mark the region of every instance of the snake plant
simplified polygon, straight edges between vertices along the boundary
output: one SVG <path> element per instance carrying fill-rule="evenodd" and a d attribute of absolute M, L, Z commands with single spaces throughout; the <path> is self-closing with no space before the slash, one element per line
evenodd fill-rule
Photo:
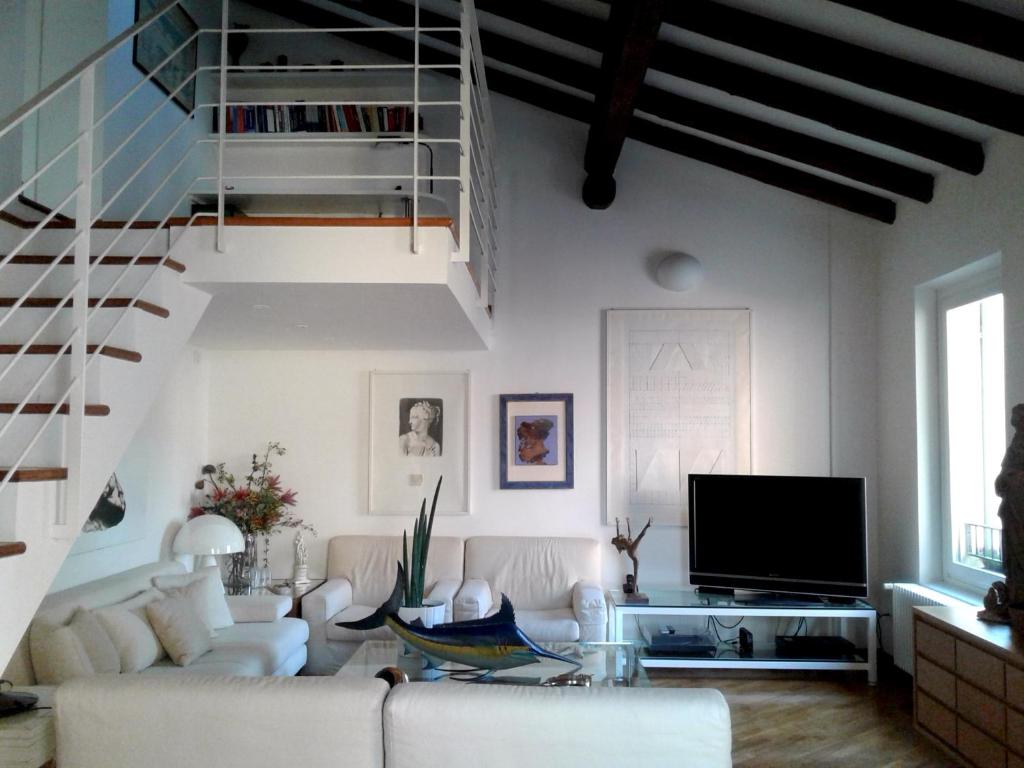
<path fill-rule="evenodd" d="M 425 583 L 425 572 L 434 517 L 439 493 L 443 477 L 439 477 L 428 518 L 426 514 L 426 498 L 423 499 L 418 517 L 414 525 L 411 565 L 409 555 L 407 532 L 403 530 L 403 556 L 402 563 L 405 575 L 404 592 L 404 607 L 421 607 Z"/>

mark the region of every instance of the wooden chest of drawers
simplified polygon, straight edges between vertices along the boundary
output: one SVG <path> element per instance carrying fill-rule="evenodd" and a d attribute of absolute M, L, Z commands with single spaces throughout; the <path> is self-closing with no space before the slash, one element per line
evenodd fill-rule
<path fill-rule="evenodd" d="M 947 607 L 915 607 L 915 721 L 917 728 L 969 765 L 981 768 L 1024 768 L 1024 640 L 1013 635 L 1010 627 L 977 621 L 976 609 Z"/>

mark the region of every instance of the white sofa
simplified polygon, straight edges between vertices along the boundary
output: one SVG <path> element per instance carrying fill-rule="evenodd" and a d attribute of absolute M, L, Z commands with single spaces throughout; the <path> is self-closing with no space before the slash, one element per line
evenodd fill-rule
<path fill-rule="evenodd" d="M 728 768 L 731 764 L 731 726 L 728 706 L 719 691 L 703 689 L 597 688 L 593 689 L 471 685 L 454 683 L 408 683 L 390 690 L 380 679 L 356 680 L 335 677 L 253 678 L 176 677 L 115 679 L 99 677 L 69 681 L 57 691 L 57 763 L 62 768 L 99 768 L 145 764 L 147 768 L 295 766 L 306 768 L 420 768 L 424 766 L 510 768 L 553 765 L 562 768 L 620 768 L 624 766 L 686 766 L 690 768 Z"/>
<path fill-rule="evenodd" d="M 291 609 L 291 597 L 268 596 L 226 597 L 235 624 L 217 630 L 211 642 L 213 648 L 185 667 L 179 667 L 166 657 L 139 672 L 145 677 L 208 674 L 252 676 L 296 674 L 306 663 L 308 630 L 306 623 L 300 619 L 282 618 Z M 179 562 L 163 561 L 143 566 L 46 596 L 3 676 L 20 685 L 37 684 L 36 666 L 48 663 L 53 659 L 32 658 L 44 647 L 50 649 L 54 645 L 32 642 L 33 633 L 37 637 L 52 628 L 67 625 L 79 608 L 91 610 L 122 602 L 152 587 L 154 577 L 186 573 L 185 567 Z"/>
<path fill-rule="evenodd" d="M 368 631 L 351 630 L 336 626 L 337 622 L 358 620 L 366 617 L 387 600 L 394 588 L 398 562 L 402 560 L 402 536 L 376 536 L 344 535 L 331 538 L 328 543 L 326 583 L 302 598 L 302 616 L 309 626 L 309 662 L 305 673 L 317 675 L 333 674 L 355 651 L 364 640 L 394 640 L 394 634 L 386 627 Z M 456 537 L 433 536 L 429 548 L 425 580 L 424 599 L 438 600 L 445 604 L 445 621 L 452 621 L 454 599 L 462 582 L 463 560 L 463 541 Z"/>
<path fill-rule="evenodd" d="M 515 608 L 517 625 L 534 641 L 605 641 L 607 632 L 607 604 L 600 583 L 600 550 L 597 540 L 585 538 L 553 537 L 510 537 L 488 536 L 468 538 L 465 543 L 464 583 L 455 600 L 454 612 L 456 621 L 478 618 L 494 613 L 500 606 L 500 595 L 506 593 Z"/>

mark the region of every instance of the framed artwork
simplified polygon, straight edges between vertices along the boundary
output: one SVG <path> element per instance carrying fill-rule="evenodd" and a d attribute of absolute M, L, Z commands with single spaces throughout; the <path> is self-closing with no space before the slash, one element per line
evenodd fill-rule
<path fill-rule="evenodd" d="M 616 518 L 653 519 L 656 525 L 687 525 L 689 473 L 749 473 L 750 465 L 750 310 L 672 310 L 609 310 L 606 314 L 606 524 L 614 524 Z"/>
<path fill-rule="evenodd" d="M 103 491 L 100 495 L 70 550 L 70 554 L 78 554 L 134 541 L 142 538 L 145 533 L 145 513 L 144 504 L 128 504 L 125 492 L 116 473 L 111 475 Z M 128 472 L 129 478 L 133 474 L 130 466 L 124 465 Z"/>
<path fill-rule="evenodd" d="M 469 373 L 391 372 L 372 371 L 370 375 L 369 496 L 369 514 L 396 514 L 411 515 L 417 513 L 423 498 L 432 494 L 440 475 L 444 478 L 438 502 L 437 514 L 468 515 L 468 483 Z"/>
<path fill-rule="evenodd" d="M 194 38 L 168 62 L 161 67 L 161 63 L 198 31 L 198 26 L 179 2 L 135 37 L 133 45 L 133 64 L 146 75 L 155 72 L 151 81 L 169 95 L 191 76 L 196 69 L 198 52 L 198 37 Z M 196 78 L 193 78 L 173 96 L 173 100 L 189 114 L 195 109 L 196 93 Z M 136 0 L 135 11 L 135 21 L 149 14 L 162 3 L 158 0 Z"/>
<path fill-rule="evenodd" d="M 500 412 L 499 419 L 500 489 L 553 489 L 574 487 L 573 448 L 573 394 L 521 394 L 523 395 L 499 395 Z"/>

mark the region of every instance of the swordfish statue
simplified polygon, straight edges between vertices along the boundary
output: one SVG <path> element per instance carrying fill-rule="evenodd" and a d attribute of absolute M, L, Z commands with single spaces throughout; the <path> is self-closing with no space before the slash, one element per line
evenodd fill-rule
<path fill-rule="evenodd" d="M 487 618 L 440 624 L 427 628 L 417 619 L 408 624 L 398 614 L 403 589 L 404 577 L 403 566 L 399 562 L 396 583 L 390 598 L 372 614 L 358 621 L 338 622 L 337 626 L 355 630 L 367 630 L 386 625 L 402 640 L 420 651 L 428 667 L 439 667 L 447 661 L 470 667 L 458 670 L 443 670 L 455 675 L 477 674 L 471 679 L 481 679 L 495 671 L 514 668 L 540 662 L 544 658 L 565 662 L 574 667 L 568 674 L 578 671 L 582 665 L 567 657 L 545 650 L 529 639 L 515 623 L 514 609 L 510 600 L 503 593 L 499 612 Z"/>

